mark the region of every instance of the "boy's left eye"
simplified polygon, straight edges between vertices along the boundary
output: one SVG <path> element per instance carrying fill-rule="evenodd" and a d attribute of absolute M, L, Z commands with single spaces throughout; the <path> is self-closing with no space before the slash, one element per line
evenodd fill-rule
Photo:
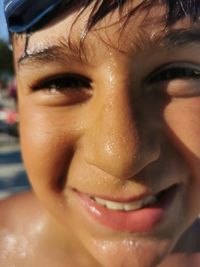
<path fill-rule="evenodd" d="M 154 76 L 150 79 L 150 83 L 159 82 L 168 81 L 176 79 L 200 79 L 200 70 L 196 69 L 189 68 L 180 66 L 176 66 L 176 67 L 167 68 L 161 71 L 155 76 Z"/>
<path fill-rule="evenodd" d="M 200 96 L 200 67 L 194 64 L 186 63 L 179 63 L 175 64 L 171 64 L 163 67 L 153 72 L 150 76 L 147 81 L 149 92 L 157 93 L 161 96 L 169 96 L 175 98 L 184 98 Z"/>

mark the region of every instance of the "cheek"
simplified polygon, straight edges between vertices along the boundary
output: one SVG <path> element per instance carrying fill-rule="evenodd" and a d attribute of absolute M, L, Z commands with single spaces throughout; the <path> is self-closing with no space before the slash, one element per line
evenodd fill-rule
<path fill-rule="evenodd" d="M 166 109 L 164 114 L 168 132 L 170 138 L 173 142 L 179 152 L 184 159 L 190 170 L 190 177 L 188 183 L 188 202 L 190 213 L 194 212 L 195 213 L 200 210 L 200 196 L 199 192 L 200 184 L 200 119 L 199 121 L 200 113 L 200 98 L 178 100 L 170 103 Z"/>
<path fill-rule="evenodd" d="M 197 166 L 196 163 L 199 162 L 200 156 L 200 119 L 199 121 L 200 113 L 200 98 L 198 99 L 192 99 L 178 100 L 173 102 L 166 108 L 165 113 L 165 119 L 169 133 L 170 137 L 173 138 L 174 142 L 183 155 L 187 160 L 193 167 L 200 167 L 200 165 Z"/>
<path fill-rule="evenodd" d="M 65 182 L 67 170 L 72 156 L 73 147 L 76 139 L 76 135 L 72 128 L 69 119 L 67 123 L 50 112 L 48 112 L 30 107 L 32 108 L 21 108 L 20 113 L 20 128 L 22 152 L 27 171 L 32 184 L 36 191 L 38 189 L 48 191 L 54 191 L 59 190 L 63 182 Z"/>

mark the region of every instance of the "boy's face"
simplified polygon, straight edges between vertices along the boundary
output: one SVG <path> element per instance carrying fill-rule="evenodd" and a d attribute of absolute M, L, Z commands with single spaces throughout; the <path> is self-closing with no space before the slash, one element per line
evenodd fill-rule
<path fill-rule="evenodd" d="M 148 16 L 149 22 L 145 25 L 147 13 L 141 12 L 131 18 L 127 26 L 121 32 L 117 12 L 103 19 L 86 37 L 80 55 L 78 42 L 84 35 L 84 24 L 88 17 L 87 10 L 72 28 L 76 13 L 61 17 L 44 28 L 36 32 L 30 37 L 27 49 L 27 55 L 23 57 L 25 37 L 14 37 L 14 47 L 15 63 L 18 82 L 21 140 L 23 155 L 28 174 L 36 193 L 40 199 L 83 247 L 104 266 L 118 267 L 123 266 L 147 267 L 154 266 L 171 248 L 181 233 L 198 215 L 200 208 L 200 196 L 198 192 L 200 184 L 200 144 L 199 140 L 200 124 L 200 44 L 196 34 L 199 27 L 189 26 L 189 18 L 177 23 L 170 29 L 164 30 L 156 14 L 165 12 L 164 8 L 158 7 L 152 9 Z M 136 200 L 142 199 L 148 202 L 146 196 L 160 193 L 160 197 L 150 197 L 150 207 L 146 207 Z M 96 203 L 94 196 L 104 199 L 103 205 Z M 106 198 L 119 203 L 104 202 Z M 176 35 L 174 31 L 184 29 L 180 34 Z M 68 41 L 70 32 L 71 47 Z"/>

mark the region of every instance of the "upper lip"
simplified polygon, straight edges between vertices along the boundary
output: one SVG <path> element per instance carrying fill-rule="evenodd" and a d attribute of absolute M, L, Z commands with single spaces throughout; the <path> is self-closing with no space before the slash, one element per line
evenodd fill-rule
<path fill-rule="evenodd" d="M 90 197 L 97 197 L 106 200 L 116 202 L 126 203 L 136 201 L 141 200 L 145 198 L 150 196 L 154 196 L 170 188 L 171 187 L 177 185 L 175 184 L 171 185 L 169 185 L 169 186 L 162 189 L 158 191 L 154 192 L 148 189 L 145 190 L 139 194 L 126 197 L 122 196 L 113 196 L 109 194 L 109 195 L 102 194 L 88 193 L 80 192 L 80 191 L 75 189 L 75 191 L 76 191 L 82 194 L 88 195 Z"/>
<path fill-rule="evenodd" d="M 154 194 L 150 194 L 145 193 L 135 196 L 131 196 L 127 198 L 121 197 L 106 196 L 104 195 L 105 196 L 99 195 L 88 195 L 91 197 L 96 197 L 106 200 L 116 202 L 126 203 L 136 201 L 141 200 L 149 196 L 151 196 Z"/>

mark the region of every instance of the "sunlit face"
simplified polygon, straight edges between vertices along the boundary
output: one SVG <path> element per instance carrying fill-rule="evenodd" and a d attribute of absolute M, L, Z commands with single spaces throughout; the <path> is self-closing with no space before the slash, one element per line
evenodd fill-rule
<path fill-rule="evenodd" d="M 188 20 L 180 21 L 170 29 L 163 30 L 161 23 L 155 23 L 156 14 L 160 14 L 166 10 L 157 7 L 150 12 L 148 24 L 144 24 L 146 20 L 146 13 L 139 13 L 131 18 L 123 31 L 119 31 L 120 23 L 115 23 L 119 18 L 117 12 L 103 19 L 87 36 L 83 44 L 81 56 L 77 51 L 79 47 L 77 43 L 84 34 L 84 24 L 88 17 L 88 11 L 84 12 L 71 31 L 71 47 L 68 43 L 70 30 L 77 13 L 63 16 L 46 27 L 32 34 L 28 44 L 27 55 L 23 57 L 24 45 L 25 41 L 23 36 L 14 40 L 14 52 L 18 83 L 21 141 L 24 160 L 33 187 L 39 198 L 61 223 L 80 246 L 86 249 L 88 257 L 94 258 L 101 266 L 110 267 L 152 267 L 168 253 L 184 229 L 195 219 L 200 209 L 200 196 L 198 192 L 200 181 L 200 144 L 199 140 L 200 124 L 200 44 L 197 37 L 199 28 L 189 25 Z M 182 29 L 181 34 L 176 32 Z"/>

